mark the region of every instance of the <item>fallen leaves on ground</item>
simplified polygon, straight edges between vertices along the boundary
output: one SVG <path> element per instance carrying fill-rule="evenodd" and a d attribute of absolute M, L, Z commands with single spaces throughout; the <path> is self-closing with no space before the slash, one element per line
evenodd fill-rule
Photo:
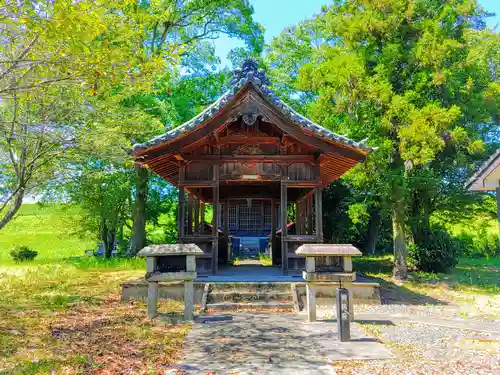
<path fill-rule="evenodd" d="M 30 340 L 24 348 L 20 348 L 13 354 L 11 370 L 16 373 L 38 373 L 37 368 L 43 373 L 46 368 L 50 374 L 68 374 L 83 373 L 92 375 L 139 374 L 163 374 L 168 366 L 175 362 L 179 355 L 184 337 L 191 325 L 187 324 L 158 324 L 146 318 L 146 310 L 143 302 L 120 302 L 118 293 L 112 293 L 101 303 L 97 305 L 80 304 L 68 310 L 51 314 L 42 321 L 37 328 L 38 332 Z M 0 363 L 0 368 L 6 369 L 4 364 Z M 38 353 L 35 359 L 33 353 Z"/>

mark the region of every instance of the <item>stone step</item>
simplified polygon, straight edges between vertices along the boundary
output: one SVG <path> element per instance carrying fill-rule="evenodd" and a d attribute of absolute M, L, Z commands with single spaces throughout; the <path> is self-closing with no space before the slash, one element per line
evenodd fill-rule
<path fill-rule="evenodd" d="M 263 292 L 290 291 L 290 283 L 256 282 L 241 282 L 237 283 L 210 283 L 211 292 Z"/>
<path fill-rule="evenodd" d="M 288 303 L 289 302 L 278 303 L 280 302 L 246 302 L 248 303 L 240 302 L 219 302 L 217 303 L 211 303 L 207 304 L 207 309 L 210 311 L 244 310 L 264 310 L 272 310 L 289 311 L 293 310 L 294 306 L 292 302 Z"/>
<path fill-rule="evenodd" d="M 208 294 L 208 302 L 232 302 L 249 301 L 247 302 L 256 301 L 291 301 L 293 300 L 291 291 L 263 291 L 265 292 L 257 291 L 231 291 L 225 292 L 217 291 L 213 291 Z"/>

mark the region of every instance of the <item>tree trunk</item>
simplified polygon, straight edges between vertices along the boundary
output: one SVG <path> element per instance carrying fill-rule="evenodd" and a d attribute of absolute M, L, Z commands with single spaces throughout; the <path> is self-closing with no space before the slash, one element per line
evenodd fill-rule
<path fill-rule="evenodd" d="M 376 250 L 376 246 L 378 239 L 379 231 L 381 224 L 382 218 L 380 214 L 380 209 L 376 208 L 372 211 L 370 219 L 368 231 L 368 235 L 365 247 L 365 253 L 369 254 L 374 255 Z"/>
<path fill-rule="evenodd" d="M 134 205 L 132 234 L 127 254 L 129 256 L 134 256 L 145 246 L 146 238 L 146 208 L 148 189 L 148 173 L 147 169 L 139 166 L 135 166 L 136 174 L 136 197 Z"/>
<path fill-rule="evenodd" d="M 8 223 L 12 220 L 20 208 L 22 204 L 25 192 L 25 188 L 23 187 L 24 188 L 20 188 L 15 197 L 13 205 L 9 208 L 7 212 L 0 220 L 0 230 Z"/>
<path fill-rule="evenodd" d="M 407 278 L 407 249 L 405 239 L 404 226 L 405 228 L 404 215 L 404 205 L 401 200 L 397 200 L 393 203 L 392 214 L 393 235 L 394 255 L 394 260 L 393 277 L 396 279 L 403 280 Z"/>
<path fill-rule="evenodd" d="M 105 248 L 105 258 L 107 259 L 111 258 L 112 254 L 112 252 L 114 249 L 115 245 L 116 233 L 115 228 L 108 230 L 107 243 L 106 247 Z"/>
<path fill-rule="evenodd" d="M 112 258 L 111 257 L 114 246 L 116 235 L 115 228 L 109 228 L 104 218 L 101 219 L 100 238 L 102 243 L 103 249 L 103 254 L 106 259 Z"/>
<path fill-rule="evenodd" d="M 428 234 L 430 229 L 430 218 L 431 204 L 430 200 L 426 197 L 425 192 L 419 192 L 417 191 L 414 195 L 412 202 L 412 216 L 410 221 L 411 232 L 414 245 L 415 244 L 425 244 L 427 239 Z"/>
<path fill-rule="evenodd" d="M 103 252 L 103 256 L 107 258 L 108 250 L 108 241 L 107 243 L 108 235 L 108 228 L 106 224 L 105 219 L 101 217 L 100 232 L 100 239 L 102 244 Z"/>

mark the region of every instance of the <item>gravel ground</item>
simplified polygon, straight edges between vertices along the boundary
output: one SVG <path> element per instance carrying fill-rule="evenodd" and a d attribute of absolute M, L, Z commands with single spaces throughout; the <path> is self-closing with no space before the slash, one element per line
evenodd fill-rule
<path fill-rule="evenodd" d="M 375 336 L 390 348 L 397 357 L 396 359 L 375 361 L 366 361 L 338 362 L 334 364 L 338 375 L 398 374 L 405 375 L 443 374 L 448 375 L 462 374 L 467 375 L 500 375 L 500 334 L 489 333 L 425 325 L 407 322 L 402 322 L 397 324 L 382 325 L 376 324 L 363 324 L 362 327 L 370 334 Z"/>
<path fill-rule="evenodd" d="M 483 315 L 474 315 L 470 313 L 465 309 L 458 306 L 440 305 L 410 305 L 388 304 L 384 304 L 380 305 L 355 305 L 355 312 L 366 314 L 364 313 L 385 314 L 392 315 L 396 314 L 413 316 L 432 317 L 436 317 L 443 319 L 461 320 L 489 324 L 496 324 L 500 325 L 500 318 L 486 317 Z"/>
<path fill-rule="evenodd" d="M 450 305 L 417 305 L 395 304 L 369 305 L 355 304 L 355 314 L 371 314 L 397 316 L 400 315 L 406 316 L 429 317 L 435 317 L 441 319 L 457 320 L 489 324 L 500 325 L 500 317 L 489 317 L 479 313 L 475 314 L 464 306 Z M 322 298 L 318 300 L 317 305 L 319 311 L 327 313 L 332 316 L 335 316 L 335 308 L 332 300 Z"/>

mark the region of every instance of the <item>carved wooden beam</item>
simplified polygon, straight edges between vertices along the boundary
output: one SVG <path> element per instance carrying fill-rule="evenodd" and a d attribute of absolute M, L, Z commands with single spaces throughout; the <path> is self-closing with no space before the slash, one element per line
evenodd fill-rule
<path fill-rule="evenodd" d="M 282 162 L 291 163 L 295 162 L 300 163 L 315 163 L 315 155 L 233 155 L 180 155 L 183 160 L 190 161 L 205 161 L 228 162 L 244 161 L 267 162 Z"/>

